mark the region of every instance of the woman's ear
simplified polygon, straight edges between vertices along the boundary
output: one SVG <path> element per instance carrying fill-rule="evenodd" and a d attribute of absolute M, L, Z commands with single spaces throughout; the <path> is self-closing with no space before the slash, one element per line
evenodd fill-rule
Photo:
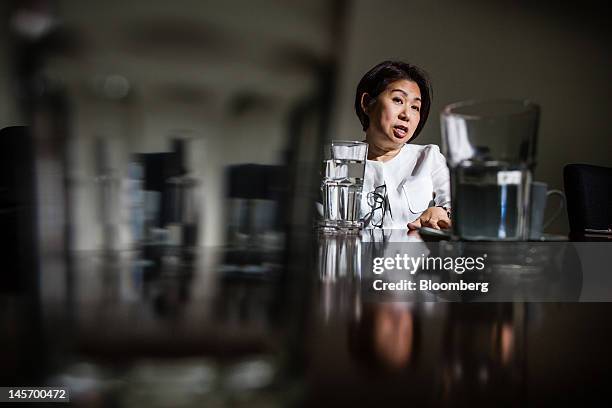
<path fill-rule="evenodd" d="M 361 96 L 360 104 L 361 108 L 364 113 L 368 114 L 368 110 L 370 105 L 371 98 L 367 93 L 363 93 Z"/>

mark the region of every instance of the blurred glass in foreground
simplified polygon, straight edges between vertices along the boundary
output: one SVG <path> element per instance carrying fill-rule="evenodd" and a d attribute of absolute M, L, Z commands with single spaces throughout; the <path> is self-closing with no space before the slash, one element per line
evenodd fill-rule
<path fill-rule="evenodd" d="M 20 165 L 3 199 L 24 191 L 12 209 L 18 218 L 2 219 L 12 234 L 24 230 L 10 249 L 20 258 L 8 275 L 10 296 L 0 317 L 11 335 L 3 336 L 1 360 L 8 362 L 3 378 L 19 384 L 63 384 L 73 389 L 73 404 L 80 406 L 200 406 L 277 406 L 290 404 L 299 393 L 303 354 L 296 340 L 301 339 L 312 264 L 312 212 L 303 205 L 317 199 L 316 162 L 326 132 L 335 72 L 335 34 L 340 14 L 326 3 L 283 4 L 266 1 L 251 10 L 244 1 L 210 5 L 194 2 L 175 7 L 164 1 L 91 3 L 42 0 L 10 5 L 12 60 L 16 102 L 27 126 L 20 127 L 7 145 Z M 304 16 L 298 23 L 290 20 L 296 14 Z"/>

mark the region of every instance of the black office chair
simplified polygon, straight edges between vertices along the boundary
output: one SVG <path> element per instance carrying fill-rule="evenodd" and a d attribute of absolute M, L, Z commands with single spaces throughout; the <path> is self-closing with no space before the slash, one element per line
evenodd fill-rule
<path fill-rule="evenodd" d="M 284 202 L 286 191 L 286 166 L 254 164 L 240 164 L 227 167 L 227 196 L 237 207 L 237 213 L 231 214 L 229 223 L 237 227 L 239 231 L 251 235 L 258 229 L 281 231 L 285 215 Z M 273 204 L 272 206 L 265 204 Z"/>
<path fill-rule="evenodd" d="M 586 229 L 592 229 L 603 230 L 612 228 L 612 168 L 583 164 L 569 164 L 564 167 L 564 183 L 570 228 L 570 236 L 583 236 Z"/>

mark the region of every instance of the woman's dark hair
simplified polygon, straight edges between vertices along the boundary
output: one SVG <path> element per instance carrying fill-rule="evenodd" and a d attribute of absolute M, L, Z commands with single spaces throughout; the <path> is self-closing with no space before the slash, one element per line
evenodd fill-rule
<path fill-rule="evenodd" d="M 374 104 L 378 95 L 384 91 L 390 83 L 403 79 L 415 82 L 419 86 L 422 102 L 421 100 L 420 118 L 419 123 L 412 137 L 409 141 L 414 140 L 418 135 L 427 121 L 430 109 L 432 96 L 432 88 L 426 72 L 416 66 L 400 61 L 385 61 L 370 69 L 362 78 L 357 87 L 355 99 L 355 110 L 364 131 L 368 129 L 370 121 L 368 116 L 363 110 L 361 106 L 361 99 L 363 94 L 367 93 L 370 98 L 365 102 L 369 106 Z"/>

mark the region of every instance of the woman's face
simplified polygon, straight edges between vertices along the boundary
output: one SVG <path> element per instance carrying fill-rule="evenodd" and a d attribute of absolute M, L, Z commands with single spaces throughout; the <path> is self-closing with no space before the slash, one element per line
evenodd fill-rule
<path fill-rule="evenodd" d="M 420 119 L 421 97 L 419 86 L 413 81 L 403 79 L 391 83 L 376 99 L 375 103 L 368 108 L 366 104 L 366 94 L 362 95 L 361 106 L 368 115 L 370 123 L 366 133 L 366 140 L 380 149 L 390 150 L 399 148 L 412 137 L 418 125 Z"/>

